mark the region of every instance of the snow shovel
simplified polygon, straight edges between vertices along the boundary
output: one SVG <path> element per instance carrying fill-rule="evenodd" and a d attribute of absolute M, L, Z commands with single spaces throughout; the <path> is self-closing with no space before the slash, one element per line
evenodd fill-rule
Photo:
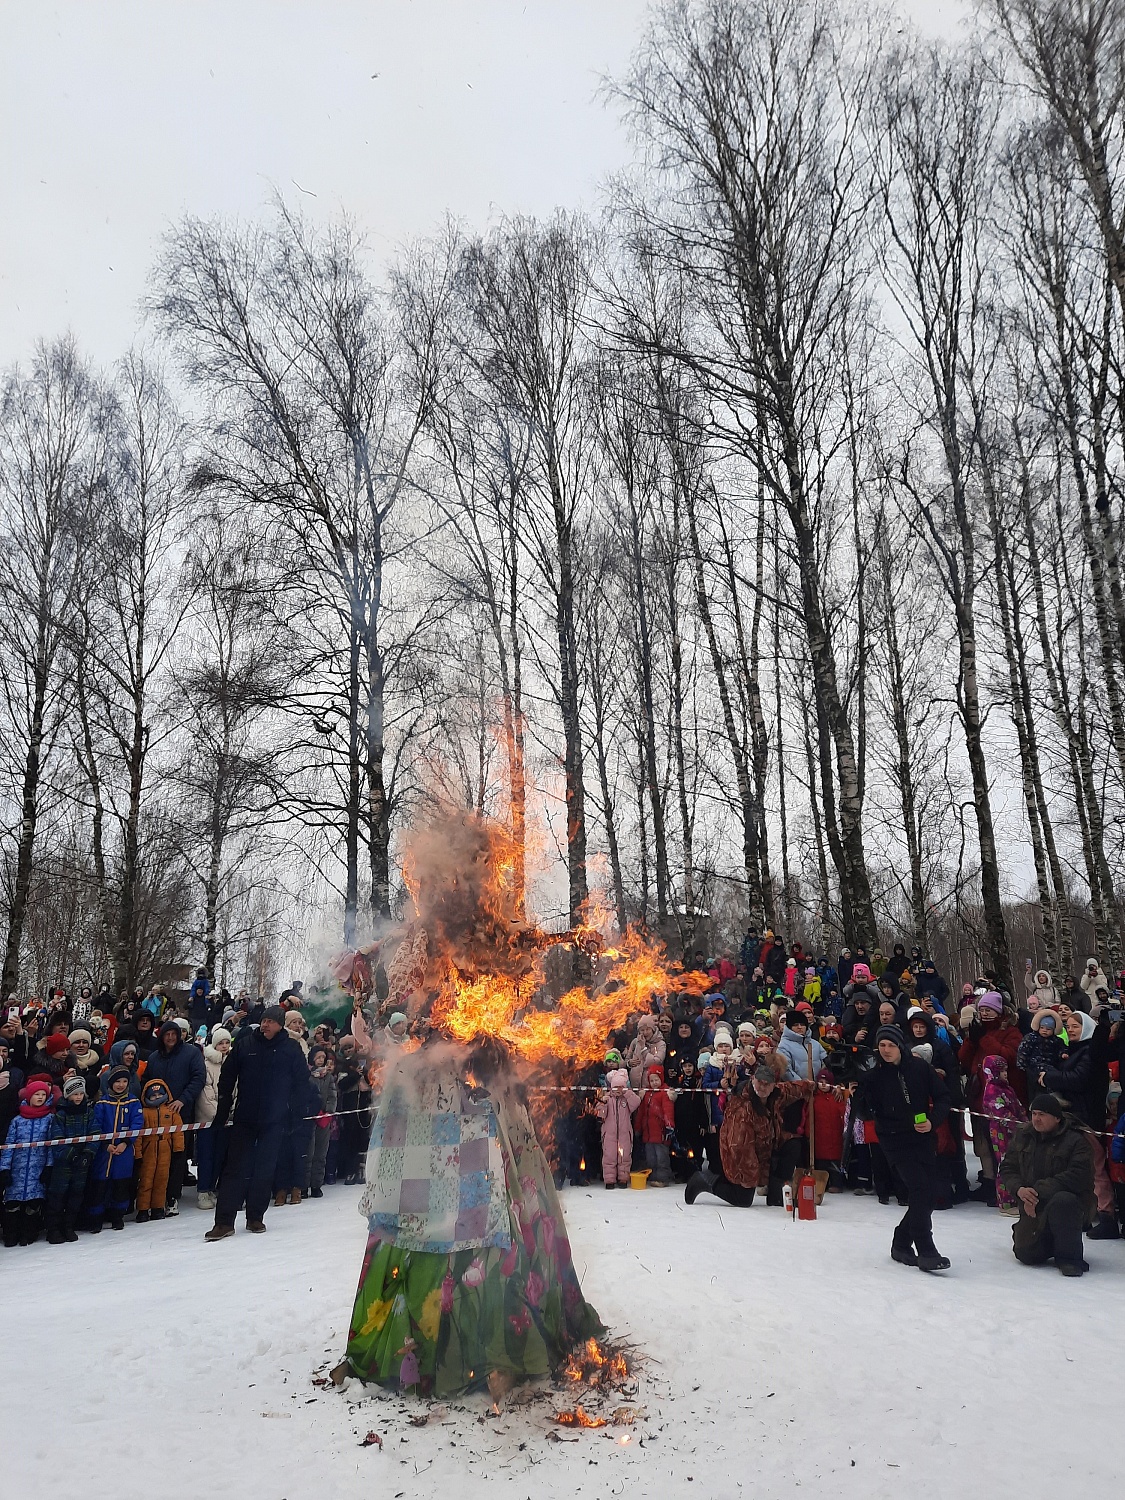
<path fill-rule="evenodd" d="M 791 1188 L 798 1218 L 815 1218 L 815 1207 L 821 1204 L 828 1185 L 829 1175 L 826 1171 L 815 1169 L 815 1112 L 814 1108 L 815 1082 L 813 1078 L 812 1046 L 811 1041 L 807 1044 L 809 1080 L 814 1082 L 814 1095 L 810 1096 L 808 1108 L 809 1167 L 798 1167 L 794 1173 Z M 814 1204 L 808 1204 L 808 1195 L 801 1192 L 801 1183 L 811 1177 L 814 1183 Z"/>

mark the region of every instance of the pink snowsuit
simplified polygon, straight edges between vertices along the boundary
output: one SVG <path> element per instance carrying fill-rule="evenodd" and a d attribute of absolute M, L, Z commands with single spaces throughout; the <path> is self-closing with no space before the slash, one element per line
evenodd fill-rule
<path fill-rule="evenodd" d="M 597 1103 L 595 1111 L 601 1122 L 603 1180 L 606 1184 L 628 1185 L 631 1166 L 633 1145 L 632 1116 L 640 1104 L 640 1098 L 629 1086 L 629 1073 L 622 1067 L 607 1074 L 608 1095 Z"/>

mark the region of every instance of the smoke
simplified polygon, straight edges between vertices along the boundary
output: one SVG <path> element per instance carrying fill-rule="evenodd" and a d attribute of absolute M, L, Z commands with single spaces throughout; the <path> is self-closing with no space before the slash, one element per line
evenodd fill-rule
<path fill-rule="evenodd" d="M 520 855 L 510 830 L 465 810 L 446 810 L 409 834 L 404 851 L 403 876 L 413 902 L 415 917 L 428 933 L 430 953 L 444 954 L 463 972 L 525 972 L 530 968 L 531 950 L 544 936 L 521 913 L 521 895 L 515 878 Z"/>

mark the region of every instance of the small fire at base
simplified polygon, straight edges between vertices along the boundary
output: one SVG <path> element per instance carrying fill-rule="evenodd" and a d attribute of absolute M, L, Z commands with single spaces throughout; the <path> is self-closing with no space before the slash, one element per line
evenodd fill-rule
<path fill-rule="evenodd" d="M 622 1351 L 612 1352 L 593 1338 L 589 1338 L 578 1352 L 572 1354 L 563 1372 L 563 1379 L 574 1384 L 585 1384 L 593 1388 L 619 1386 L 629 1379 L 631 1374 L 628 1359 Z"/>
<path fill-rule="evenodd" d="M 557 1412 L 554 1420 L 561 1425 L 594 1429 L 609 1426 L 608 1419 L 590 1416 L 579 1403 L 573 1410 Z"/>

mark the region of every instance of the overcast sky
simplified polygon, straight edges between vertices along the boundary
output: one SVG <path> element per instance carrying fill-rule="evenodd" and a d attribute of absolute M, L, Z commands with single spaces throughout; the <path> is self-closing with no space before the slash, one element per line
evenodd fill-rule
<path fill-rule="evenodd" d="M 181 213 L 258 215 L 275 187 L 317 214 L 348 208 L 379 251 L 435 229 L 447 209 L 479 227 L 501 212 L 547 213 L 556 205 L 597 207 L 599 184 L 628 158 L 628 145 L 612 111 L 595 97 L 599 74 L 622 72 L 641 27 L 643 0 L 206 0 L 0 0 L 0 366 L 26 358 L 36 338 L 71 330 L 98 362 L 115 359 L 136 335 L 139 302 L 160 235 Z M 956 0 L 908 0 L 928 29 L 951 29 L 963 6 Z"/>

